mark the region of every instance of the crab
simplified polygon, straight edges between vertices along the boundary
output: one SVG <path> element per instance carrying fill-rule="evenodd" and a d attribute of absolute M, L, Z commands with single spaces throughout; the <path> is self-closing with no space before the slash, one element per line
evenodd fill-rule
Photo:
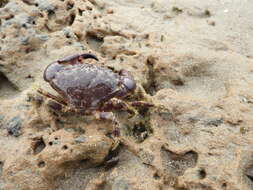
<path fill-rule="evenodd" d="M 44 72 L 44 80 L 49 83 L 52 88 L 59 93 L 60 97 L 51 94 L 41 89 L 38 90 L 39 93 L 56 101 L 61 105 L 69 107 L 72 110 L 78 110 L 89 115 L 95 111 L 100 111 L 100 118 L 106 118 L 108 112 L 110 112 L 114 109 L 121 109 L 126 111 L 131 114 L 135 114 L 136 110 L 132 107 L 145 106 L 151 106 L 151 104 L 140 101 L 135 101 L 128 103 L 124 102 L 123 99 L 134 92 L 136 88 L 136 83 L 132 74 L 128 71 L 123 69 L 119 71 L 115 71 L 111 68 L 102 65 L 83 62 L 87 59 L 92 59 L 98 61 L 98 59 L 95 55 L 88 53 L 78 54 L 66 57 L 48 65 Z"/>

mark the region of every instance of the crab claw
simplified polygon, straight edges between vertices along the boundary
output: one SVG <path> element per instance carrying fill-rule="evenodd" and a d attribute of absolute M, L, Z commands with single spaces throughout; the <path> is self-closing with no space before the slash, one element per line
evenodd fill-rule
<path fill-rule="evenodd" d="M 90 59 L 88 58 L 94 59 L 98 61 L 98 58 L 94 55 L 89 53 L 86 53 L 82 54 L 77 54 L 69 56 L 66 57 L 61 59 L 57 60 L 58 63 L 62 63 L 69 62 L 73 64 L 78 61 L 81 61 L 83 59 Z"/>
<path fill-rule="evenodd" d="M 136 85 L 135 81 L 133 77 L 130 73 L 131 72 L 129 72 L 125 70 L 120 70 L 119 74 L 120 76 L 120 78 L 121 90 L 118 92 L 117 97 L 123 97 L 134 91 L 136 89 Z"/>
<path fill-rule="evenodd" d="M 56 73 L 60 70 L 61 70 L 63 66 L 61 64 L 55 63 L 51 63 L 53 64 L 48 65 L 45 70 L 44 73 L 43 77 L 45 81 L 49 82 L 55 77 L 55 73 Z"/>
<path fill-rule="evenodd" d="M 86 54 L 82 54 L 78 55 L 80 56 L 84 59 L 89 59 L 87 58 L 96 59 L 94 60 L 98 61 L 98 59 L 95 55 L 88 53 L 84 53 Z"/>

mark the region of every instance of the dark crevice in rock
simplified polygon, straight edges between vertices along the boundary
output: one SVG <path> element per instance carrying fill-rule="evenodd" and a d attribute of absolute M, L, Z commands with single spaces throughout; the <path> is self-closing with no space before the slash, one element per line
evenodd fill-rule
<path fill-rule="evenodd" d="M 70 14 L 69 22 L 69 26 L 70 26 L 74 23 L 76 16 L 74 13 L 72 14 Z"/>
<path fill-rule="evenodd" d="M 147 127 L 145 123 L 141 122 L 136 124 L 135 124 L 133 128 L 133 135 L 137 140 L 141 142 L 145 140 L 148 136 L 149 132 L 149 128 Z"/>
<path fill-rule="evenodd" d="M 121 144 L 117 146 L 114 150 L 110 150 L 108 154 L 105 158 L 104 161 L 106 161 L 110 160 L 114 157 L 119 156 L 117 155 L 121 152 L 119 151 L 123 148 L 123 144 L 122 146 Z"/>
<path fill-rule="evenodd" d="M 32 0 L 22 0 L 22 2 L 30 6 L 35 5 L 34 1 Z"/>
<path fill-rule="evenodd" d="M 86 9 L 90 11 L 94 10 L 93 9 L 92 7 L 88 6 L 86 6 Z"/>
<path fill-rule="evenodd" d="M 46 24 L 44 25 L 47 30 L 49 33 L 53 32 L 53 30 L 47 25 L 49 24 Z"/>
<path fill-rule="evenodd" d="M 86 39 L 87 43 L 90 47 L 92 49 L 97 51 L 99 50 L 101 46 L 104 42 L 103 38 L 99 37 L 99 36 L 92 32 L 88 32 L 86 35 Z"/>
<path fill-rule="evenodd" d="M 0 3 L 0 8 L 4 7 L 7 3 L 8 4 L 9 1 L 7 0 L 1 0 Z"/>
<path fill-rule="evenodd" d="M 176 86 L 183 86 L 184 85 L 184 81 L 182 79 L 178 78 L 178 79 L 171 80 L 171 83 Z"/>
<path fill-rule="evenodd" d="M 131 124 L 127 123 L 125 124 L 126 128 L 125 127 L 126 133 L 126 134 L 132 136 L 136 141 L 136 142 L 140 143 L 147 139 L 153 133 L 153 129 L 151 127 L 150 121 L 150 117 L 149 112 L 148 112 L 143 115 L 140 115 L 140 118 L 135 121 L 135 122 Z"/>
<path fill-rule="evenodd" d="M 46 145 L 43 140 L 42 138 L 40 139 L 39 139 L 35 142 L 33 150 L 34 150 L 34 154 L 36 155 L 40 153 L 46 146 Z"/>
<path fill-rule="evenodd" d="M 44 168 L 45 166 L 45 162 L 44 161 L 40 161 L 38 164 L 39 169 L 40 168 Z"/>
<path fill-rule="evenodd" d="M 112 168 L 117 165 L 119 161 L 119 157 L 118 156 L 123 147 L 121 144 L 117 146 L 114 150 L 110 150 L 108 154 L 105 158 L 104 161 L 101 166 L 105 168 L 105 170 L 108 170 Z"/>
<path fill-rule="evenodd" d="M 2 176 L 2 172 L 4 164 L 1 160 L 0 162 L 0 178 Z"/>
<path fill-rule="evenodd" d="M 6 22 L 8 20 L 10 20 L 14 18 L 14 15 L 12 14 L 8 15 L 10 16 L 5 17 Z"/>
<path fill-rule="evenodd" d="M 67 144 L 66 146 L 65 144 L 62 148 L 63 150 L 67 150 L 68 148 Z"/>
<path fill-rule="evenodd" d="M 79 16 L 82 16 L 84 11 L 85 10 L 79 9 L 78 8 L 78 12 Z"/>
<path fill-rule="evenodd" d="M 249 165 L 251 166 L 247 167 L 244 173 L 247 178 L 253 183 L 253 165 Z"/>
<path fill-rule="evenodd" d="M 55 18 L 56 16 L 55 11 L 53 10 L 47 10 L 48 19 L 50 20 Z"/>
<path fill-rule="evenodd" d="M 161 178 L 159 174 L 157 172 L 153 174 L 153 178 L 157 180 L 159 180 Z"/>
<path fill-rule="evenodd" d="M 161 152 L 161 156 L 163 161 L 163 165 L 165 170 L 169 175 L 170 176 L 176 177 L 178 176 L 182 176 L 184 173 L 188 168 L 192 168 L 196 166 L 198 158 L 198 154 L 197 153 L 193 151 L 189 151 L 185 153 L 181 154 L 177 154 L 171 151 L 166 149 L 167 148 L 162 147 Z"/>
<path fill-rule="evenodd" d="M 223 190 L 226 190 L 227 188 L 227 184 L 225 183 L 223 183 L 221 187 L 222 187 Z"/>
<path fill-rule="evenodd" d="M 67 3 L 67 10 L 71 10 L 74 6 L 74 2 L 70 1 L 68 2 Z"/>
<path fill-rule="evenodd" d="M 150 59 L 148 57 L 146 64 L 148 68 L 148 82 L 144 87 L 145 91 L 149 94 L 151 95 L 155 95 L 156 91 L 157 91 L 157 87 L 155 79 L 154 66 L 154 62 Z"/>
<path fill-rule="evenodd" d="M 203 169 L 201 169 L 197 172 L 200 172 L 198 174 L 200 179 L 202 179 L 206 178 L 206 174 L 207 175 L 205 170 Z"/>
<path fill-rule="evenodd" d="M 14 84 L 1 72 L 0 73 L 0 99 L 2 96 L 6 96 L 8 98 L 12 96 L 13 95 L 17 95 L 15 94 L 19 93 L 18 87 Z"/>
<path fill-rule="evenodd" d="M 249 175 L 245 175 L 250 179 L 253 183 L 253 176 Z"/>
<path fill-rule="evenodd" d="M 95 6 L 96 5 L 96 1 L 92 0 L 88 0 L 91 4 Z"/>
<path fill-rule="evenodd" d="M 182 14 L 183 13 L 183 9 L 179 8 L 180 7 L 173 6 L 172 8 L 172 12 L 173 12 L 178 15 L 178 14 Z"/>

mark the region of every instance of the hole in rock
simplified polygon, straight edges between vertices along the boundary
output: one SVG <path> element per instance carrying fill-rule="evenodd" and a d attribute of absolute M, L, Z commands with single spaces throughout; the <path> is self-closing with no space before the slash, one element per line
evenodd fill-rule
<path fill-rule="evenodd" d="M 160 175 L 159 177 L 158 173 L 154 173 L 153 177 L 155 177 L 153 178 L 157 180 L 160 179 Z"/>
<path fill-rule="evenodd" d="M 204 169 L 200 169 L 202 170 L 199 170 L 199 177 L 200 179 L 204 179 L 206 177 L 206 173 Z"/>
<path fill-rule="evenodd" d="M 87 43 L 90 47 L 91 49 L 95 50 L 99 50 L 100 46 L 102 45 L 104 41 L 103 42 L 103 38 L 98 37 L 95 33 L 90 33 L 89 31 L 86 35 L 86 39 Z"/>
<path fill-rule="evenodd" d="M 4 163 L 1 161 L 0 162 L 0 175 L 1 177 L 2 173 Z"/>
<path fill-rule="evenodd" d="M 223 189 L 226 190 L 227 188 L 227 184 L 225 183 L 223 183 L 222 186 Z"/>
<path fill-rule="evenodd" d="M 251 166 L 247 167 L 244 173 L 249 180 L 253 183 L 253 165 L 249 165 Z"/>
<path fill-rule="evenodd" d="M 0 0 L 0 8 L 4 7 L 9 1 L 7 0 Z"/>
<path fill-rule="evenodd" d="M 79 161 L 79 164 L 84 165 L 86 164 L 91 160 L 87 158 L 85 159 L 83 159 Z"/>
<path fill-rule="evenodd" d="M 198 154 L 196 152 L 192 151 L 187 152 L 182 154 L 177 154 L 173 152 L 162 147 L 161 152 L 161 154 L 163 166 L 166 172 L 173 177 L 182 176 L 184 173 L 188 168 L 192 168 L 196 166 L 198 158 Z"/>
<path fill-rule="evenodd" d="M 68 148 L 67 144 L 66 146 L 65 144 L 62 148 L 63 150 L 67 150 Z"/>
<path fill-rule="evenodd" d="M 78 9 L 78 13 L 80 17 L 81 15 L 82 17 L 84 10 Z"/>
<path fill-rule="evenodd" d="M 171 80 L 172 83 L 177 86 L 183 86 L 184 85 L 184 81 L 183 81 L 179 79 L 175 80 Z"/>
<path fill-rule="evenodd" d="M 91 8 L 93 7 L 88 6 L 86 6 L 86 9 L 90 11 L 94 10 Z"/>
<path fill-rule="evenodd" d="M 29 0 L 22 0 L 22 2 L 23 2 L 29 6 L 30 6 L 34 5 L 34 1 L 32 0 L 33 1 Z"/>
<path fill-rule="evenodd" d="M 40 161 L 38 164 L 38 167 L 41 168 L 45 167 L 45 162 L 44 161 Z"/>
<path fill-rule="evenodd" d="M 14 16 L 14 15 L 11 14 L 5 18 L 5 20 L 9 20 L 15 17 Z"/>
<path fill-rule="evenodd" d="M 35 143 L 34 148 L 34 153 L 35 155 L 40 153 L 46 146 L 43 140 L 44 139 L 40 139 Z"/>
<path fill-rule="evenodd" d="M 152 133 L 152 129 L 150 128 L 149 123 L 145 122 L 142 122 L 135 124 L 132 131 L 133 135 L 136 139 L 138 142 L 142 142 Z"/>
<path fill-rule="evenodd" d="M 74 6 L 74 2 L 69 1 L 67 4 L 67 10 L 69 10 L 73 8 Z"/>
<path fill-rule="evenodd" d="M 47 12 L 48 18 L 49 20 L 54 18 L 56 16 L 54 11 L 52 10 L 48 10 Z"/>
<path fill-rule="evenodd" d="M 69 26 L 70 26 L 74 23 L 76 16 L 75 14 L 71 14 L 70 17 L 69 22 Z"/>

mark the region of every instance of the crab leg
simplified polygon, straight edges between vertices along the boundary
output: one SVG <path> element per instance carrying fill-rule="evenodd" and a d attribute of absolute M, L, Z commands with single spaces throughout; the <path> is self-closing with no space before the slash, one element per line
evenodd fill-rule
<path fill-rule="evenodd" d="M 131 106 L 119 99 L 114 98 L 108 101 L 108 102 L 104 104 L 100 110 L 101 111 L 105 111 L 105 112 L 115 109 L 123 110 L 128 112 L 131 116 L 133 116 L 137 114 L 137 111 Z"/>
<path fill-rule="evenodd" d="M 66 102 L 61 98 L 51 94 L 51 93 L 45 91 L 40 88 L 36 91 L 39 93 L 54 100 L 59 103 L 65 106 L 67 105 L 67 102 Z"/>
<path fill-rule="evenodd" d="M 154 105 L 154 104 L 143 101 L 134 101 L 129 103 L 131 104 L 129 105 L 136 107 L 145 107 L 146 108 L 155 106 Z"/>

